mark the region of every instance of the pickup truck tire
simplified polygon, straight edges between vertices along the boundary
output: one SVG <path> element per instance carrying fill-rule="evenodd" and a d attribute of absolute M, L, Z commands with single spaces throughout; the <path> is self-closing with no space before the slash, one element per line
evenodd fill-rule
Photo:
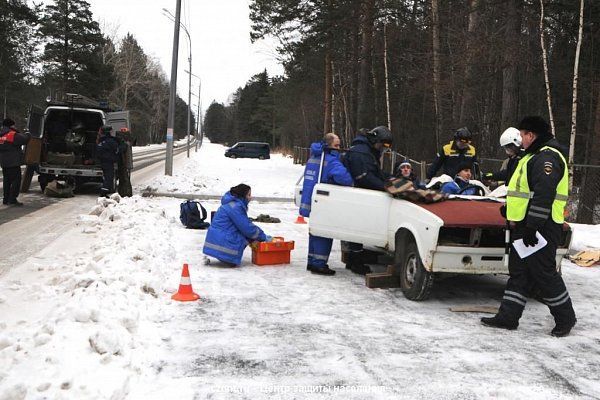
<path fill-rule="evenodd" d="M 395 266 L 396 270 L 399 275 L 400 286 L 404 296 L 410 300 L 417 301 L 421 301 L 427 299 L 431 291 L 433 284 L 433 274 L 425 269 L 420 258 L 417 245 L 411 234 L 406 235 L 400 235 L 397 239 L 395 255 Z"/>

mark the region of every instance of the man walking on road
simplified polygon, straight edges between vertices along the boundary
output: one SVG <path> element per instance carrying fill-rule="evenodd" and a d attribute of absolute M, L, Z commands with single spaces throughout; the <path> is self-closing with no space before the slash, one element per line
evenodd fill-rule
<path fill-rule="evenodd" d="M 9 118 L 5 118 L 2 123 L 0 131 L 0 164 L 3 174 L 3 204 L 8 205 L 22 206 L 24 204 L 17 200 L 21 183 L 21 166 L 23 158 L 22 146 L 26 144 L 29 138 L 28 135 L 22 134 L 15 129 L 15 121 Z"/>
<path fill-rule="evenodd" d="M 564 211 L 568 197 L 568 174 L 566 161 L 559 149 L 559 144 L 550 133 L 548 124 L 540 117 L 524 117 L 519 126 L 523 147 L 525 151 L 509 182 L 505 213 L 512 227 L 512 243 L 521 238 L 525 246 L 530 247 L 538 244 L 537 232 L 548 241 L 546 245 L 527 257 L 521 258 L 513 247 L 509 257 L 509 271 L 510 275 L 498 313 L 493 317 L 485 317 L 480 320 L 484 325 L 511 330 L 516 329 L 525 306 L 530 288 L 534 284 L 540 289 L 543 302 L 547 305 L 555 320 L 556 325 L 550 335 L 561 337 L 568 335 L 577 321 L 567 289 L 561 276 L 556 269 L 556 251 L 561 239 Z"/>

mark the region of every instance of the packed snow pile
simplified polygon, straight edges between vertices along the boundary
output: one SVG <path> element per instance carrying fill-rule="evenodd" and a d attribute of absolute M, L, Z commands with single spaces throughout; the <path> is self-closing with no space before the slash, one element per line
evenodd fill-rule
<path fill-rule="evenodd" d="M 111 199 L 99 198 L 90 215 L 81 215 L 78 228 L 82 234 L 71 233 L 72 239 L 76 239 L 79 251 L 74 254 L 68 251 L 55 254 L 55 248 L 49 248 L 47 258 L 41 262 L 34 261 L 26 274 L 2 287 L 0 292 L 8 294 L 5 300 L 14 304 L 13 313 L 0 324 L 0 387 L 9 389 L 0 393 L 0 398 L 46 398 L 50 399 L 67 398 L 77 399 L 120 398 L 126 393 L 131 377 L 138 375 L 156 346 L 164 337 L 157 331 L 149 327 L 161 318 L 161 307 L 168 300 L 165 284 L 178 274 L 174 265 L 175 248 L 164 239 L 170 237 L 174 221 L 161 206 L 148 202 L 138 196 L 122 199 L 115 195 Z M 23 319 L 32 303 L 38 308 L 29 320 Z M 139 328 L 144 331 L 143 335 L 138 334 Z"/>
<path fill-rule="evenodd" d="M 148 184 L 138 186 L 136 190 L 146 190 L 164 193 L 182 193 L 222 195 L 231 187 L 239 183 L 245 183 L 252 186 L 252 194 L 256 197 L 276 197 L 293 198 L 296 181 L 301 177 L 304 167 L 300 165 L 292 165 L 292 160 L 288 157 L 281 154 L 271 153 L 271 160 L 263 160 L 242 158 L 238 159 L 230 159 L 224 156 L 226 147 L 218 144 L 204 143 L 202 151 L 197 153 L 192 150 L 190 159 L 185 162 L 180 168 L 174 170 L 173 176 L 159 176 Z M 281 182 L 286 182 L 282 186 Z"/>

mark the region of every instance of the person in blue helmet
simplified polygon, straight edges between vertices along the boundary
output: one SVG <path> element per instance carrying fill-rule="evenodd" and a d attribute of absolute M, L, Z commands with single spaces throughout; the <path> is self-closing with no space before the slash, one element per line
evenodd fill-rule
<path fill-rule="evenodd" d="M 310 156 L 305 168 L 300 209 L 300 215 L 306 217 L 310 217 L 310 212 L 313 189 L 317 182 L 341 185 L 346 186 L 351 186 L 353 182 L 349 173 L 340 160 L 339 150 L 340 146 L 340 140 L 338 136 L 333 133 L 329 133 L 324 136 L 323 141 L 312 143 L 311 146 Z M 332 239 L 317 236 L 309 234 L 309 244 L 307 265 L 307 269 L 313 273 L 324 275 L 334 275 L 335 271 L 329 268 L 327 264 L 332 245 Z"/>
<path fill-rule="evenodd" d="M 248 204 L 251 199 L 251 187 L 244 184 L 240 184 L 231 188 L 221 199 L 221 205 L 212 219 L 206 237 L 203 249 L 204 254 L 215 258 L 222 262 L 231 266 L 235 266 L 240 265 L 243 253 L 248 243 L 256 241 L 260 242 L 271 241 L 272 237 L 267 235 L 257 226 L 250 222 L 247 214 L 248 208 Z"/>

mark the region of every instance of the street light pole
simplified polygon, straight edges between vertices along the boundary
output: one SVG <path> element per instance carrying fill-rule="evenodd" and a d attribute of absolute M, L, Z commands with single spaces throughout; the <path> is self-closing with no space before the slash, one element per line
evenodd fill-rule
<path fill-rule="evenodd" d="M 187 132 L 186 136 L 187 140 L 187 159 L 190 155 L 190 141 L 189 137 L 191 132 L 191 76 L 190 74 L 188 85 L 188 102 L 187 125 Z M 189 55 L 188 59 L 189 65 L 189 71 L 193 70 L 192 69 L 192 51 L 191 49 L 192 45 L 191 41 L 191 37 L 188 30 L 184 24 L 180 22 L 179 24 L 186 34 L 188 39 L 189 49 Z M 165 8 L 163 8 L 164 15 L 170 19 L 174 21 L 175 18 L 170 11 Z M 190 72 L 186 71 L 187 72 L 191 74 Z"/>
<path fill-rule="evenodd" d="M 201 114 L 200 115 L 201 109 L 201 81 L 199 78 L 198 97 L 198 107 L 197 116 L 198 120 L 196 134 L 196 143 L 195 150 L 197 153 L 198 149 L 198 143 L 199 135 L 201 138 L 202 132 L 202 124 L 203 122 Z"/>
<path fill-rule="evenodd" d="M 166 139 L 167 139 L 166 148 L 165 175 L 172 176 L 173 166 L 173 137 L 175 121 L 175 111 L 176 93 L 177 77 L 178 55 L 180 23 L 181 5 L 181 0 L 176 0 L 176 11 L 174 27 L 174 33 L 172 57 L 172 64 L 170 82 L 170 90 L 168 116 L 167 130 Z"/>

